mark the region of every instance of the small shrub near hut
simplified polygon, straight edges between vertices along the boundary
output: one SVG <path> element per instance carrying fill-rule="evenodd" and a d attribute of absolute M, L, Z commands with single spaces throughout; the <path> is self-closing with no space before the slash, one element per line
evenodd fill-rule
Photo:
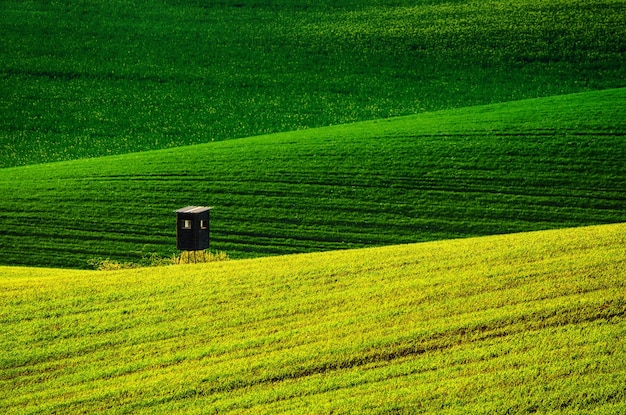
<path fill-rule="evenodd" d="M 201 250 L 199 251 L 184 251 L 177 255 L 170 257 L 162 257 L 155 253 L 145 256 L 138 262 L 122 262 L 108 258 L 94 258 L 89 260 L 88 264 L 96 270 L 107 271 L 136 268 L 174 265 L 226 261 L 230 259 L 226 253 L 222 251 L 211 252 L 209 251 Z"/>
<path fill-rule="evenodd" d="M 183 264 L 196 263 L 215 262 L 226 261 L 230 259 L 225 252 L 221 251 L 212 252 L 204 250 L 199 251 L 182 251 L 179 255 L 172 258 L 173 264 Z"/>
<path fill-rule="evenodd" d="M 107 258 L 92 258 L 87 261 L 90 266 L 97 270 L 102 271 L 108 271 L 125 269 L 136 268 L 140 266 L 135 263 L 125 262 L 121 262 Z"/>

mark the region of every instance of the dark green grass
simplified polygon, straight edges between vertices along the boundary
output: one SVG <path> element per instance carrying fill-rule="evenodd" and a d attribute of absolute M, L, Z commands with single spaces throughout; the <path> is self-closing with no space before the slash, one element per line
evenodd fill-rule
<path fill-rule="evenodd" d="M 624 2 L 611 0 L 487 1 L 396 0 L 282 1 L 87 1 L 76 2 L 2 1 L 0 5 L 0 167 L 150 150 L 279 131 L 284 131 L 457 107 L 624 86 L 626 77 Z"/>
<path fill-rule="evenodd" d="M 132 262 L 152 252 L 170 256 L 175 248 L 175 209 L 189 205 L 212 205 L 212 248 L 225 251 L 233 258 L 371 246 L 626 221 L 626 89 L 611 90 L 420 114 L 413 116 L 219 142 L 144 153 L 13 168 L 0 169 L 0 263 L 84 267 L 90 258 L 101 256 Z"/>

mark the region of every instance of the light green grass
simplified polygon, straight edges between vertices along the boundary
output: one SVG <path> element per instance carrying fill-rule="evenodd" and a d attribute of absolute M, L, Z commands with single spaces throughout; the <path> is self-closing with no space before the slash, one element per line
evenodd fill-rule
<path fill-rule="evenodd" d="M 86 0 L 75 2 L 4 0 L 0 4 L 0 167 L 118 154 L 199 143 L 450 108 L 626 86 L 626 3 L 622 0 L 352 0 L 164 1 L 136 0 L 114 1 Z"/>
<path fill-rule="evenodd" d="M 420 114 L 412 116 L 219 142 L 153 152 L 0 170 L 0 264 L 75 267 L 85 267 L 94 256 L 134 262 L 153 252 L 170 257 L 175 249 L 175 209 L 190 205 L 213 205 L 211 247 L 235 258 L 371 246 L 626 221 L 626 89 L 617 89 Z"/>
<path fill-rule="evenodd" d="M 110 272 L 0 267 L 0 411 L 9 414 L 66 413 L 296 413 L 424 413 L 493 414 L 516 413 L 619 414 L 626 410 L 626 278 L 626 225 L 620 224 L 378 248 Z"/>

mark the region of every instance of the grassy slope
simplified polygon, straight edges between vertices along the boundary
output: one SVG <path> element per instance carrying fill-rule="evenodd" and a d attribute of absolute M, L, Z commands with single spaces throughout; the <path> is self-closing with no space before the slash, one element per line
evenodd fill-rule
<path fill-rule="evenodd" d="M 490 0 L 484 1 L 400 0 L 294 0 L 154 1 L 150 0 L 57 2 L 35 0 L 0 2 L 0 153 L 1 167 L 149 150 L 280 131 L 284 131 L 456 107 L 626 86 L 624 0 Z"/>
<path fill-rule="evenodd" d="M 404 413 L 540 413 L 617 414 L 626 411 L 626 286 L 626 224 L 621 224 L 376 248 L 111 272 L 0 267 L 0 410 L 4 413 L 91 413 L 105 409 L 113 413 Z"/>
<path fill-rule="evenodd" d="M 129 155 L 0 170 L 1 264 L 85 267 L 89 258 L 100 256 L 132 261 L 151 251 L 170 256 L 175 246 L 174 209 L 191 204 L 215 205 L 212 221 L 212 248 L 226 251 L 233 257 L 241 257 L 337 249 L 626 221 L 626 106 L 626 89 L 612 90 L 429 113 L 405 117 Z"/>

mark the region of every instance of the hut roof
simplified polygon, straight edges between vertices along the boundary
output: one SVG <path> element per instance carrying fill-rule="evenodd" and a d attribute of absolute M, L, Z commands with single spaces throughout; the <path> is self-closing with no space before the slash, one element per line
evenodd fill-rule
<path fill-rule="evenodd" d="M 175 211 L 177 213 L 201 213 L 206 211 L 212 209 L 212 207 L 196 206 L 188 206 L 183 208 L 182 208 Z"/>

